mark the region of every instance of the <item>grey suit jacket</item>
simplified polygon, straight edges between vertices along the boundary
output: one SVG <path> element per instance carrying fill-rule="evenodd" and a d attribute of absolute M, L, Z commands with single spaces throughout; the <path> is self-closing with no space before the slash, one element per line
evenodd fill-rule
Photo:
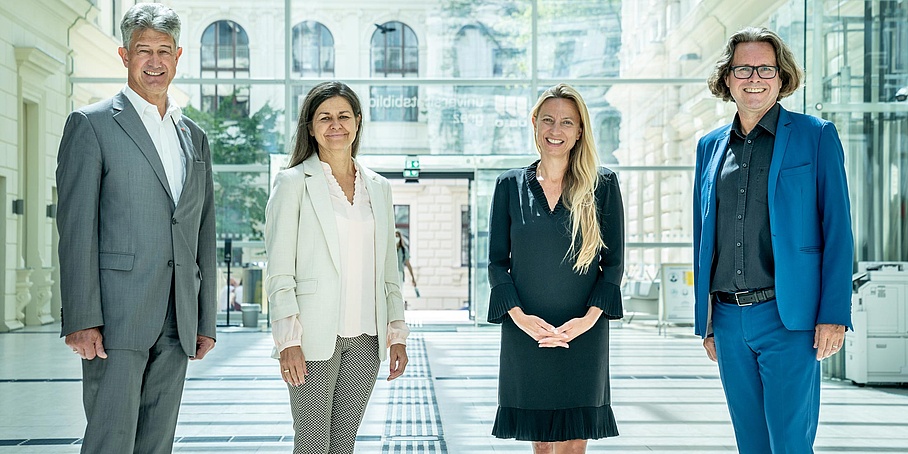
<path fill-rule="evenodd" d="M 185 116 L 180 120 L 177 131 L 187 163 L 185 181 L 179 204 L 175 206 L 159 155 L 138 114 L 122 91 L 111 99 L 77 110 L 68 116 L 59 150 L 56 177 L 59 193 L 57 219 L 60 236 L 59 246 L 62 310 L 62 336 L 85 328 L 100 327 L 105 348 L 147 350 L 154 344 L 162 329 L 173 285 L 178 329 L 182 348 L 188 356 L 195 356 L 197 334 L 215 338 L 216 320 L 216 264 L 215 219 L 210 151 L 205 133 Z"/>

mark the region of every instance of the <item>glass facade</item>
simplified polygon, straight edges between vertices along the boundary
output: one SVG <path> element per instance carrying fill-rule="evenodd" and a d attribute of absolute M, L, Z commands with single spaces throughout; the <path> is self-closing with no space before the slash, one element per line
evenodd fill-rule
<path fill-rule="evenodd" d="M 856 238 L 856 260 L 908 260 L 908 167 L 908 2 L 893 0 L 799 0 L 756 4 L 694 0 L 613 1 L 609 0 L 447 0 L 368 2 L 337 0 L 328 4 L 303 0 L 264 0 L 254 3 L 225 0 L 166 1 L 182 15 L 184 52 L 175 86 L 180 101 L 194 109 L 211 136 L 218 175 L 219 235 L 249 249 L 250 262 L 264 261 L 260 246 L 262 214 L 268 191 L 270 160 L 292 147 L 299 106 L 309 87 L 325 79 L 339 79 L 353 86 L 365 106 L 361 160 L 387 176 L 400 178 L 406 156 L 420 156 L 423 179 L 455 173 L 469 178 L 470 261 L 459 253 L 464 220 L 458 214 L 449 221 L 457 233 L 451 263 L 470 263 L 470 299 L 476 319 L 483 319 L 487 296 L 486 265 L 488 209 L 494 178 L 504 169 L 526 165 L 536 159 L 528 113 L 541 90 L 561 81 L 575 85 L 588 103 L 600 159 L 619 174 L 627 211 L 627 279 L 652 279 L 662 262 L 683 263 L 691 261 L 691 191 L 697 138 L 734 118 L 734 105 L 711 97 L 704 82 L 730 34 L 744 25 L 764 25 L 778 32 L 794 50 L 807 75 L 804 87 L 783 102 L 786 108 L 833 120 L 845 145 Z M 75 68 L 74 84 L 113 84 L 111 79 L 91 78 L 91 71 Z M 415 203 L 409 206 L 414 226 L 428 209 Z M 430 246 L 415 236 L 429 227 L 413 231 L 420 253 Z"/>

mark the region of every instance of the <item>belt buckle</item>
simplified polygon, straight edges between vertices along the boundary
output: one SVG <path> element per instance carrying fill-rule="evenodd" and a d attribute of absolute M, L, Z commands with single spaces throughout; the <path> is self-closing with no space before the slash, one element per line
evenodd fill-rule
<path fill-rule="evenodd" d="M 735 303 L 740 307 L 744 307 L 753 305 L 753 302 L 743 303 L 742 304 L 739 300 L 739 295 L 745 295 L 752 292 L 743 291 L 739 291 L 741 292 L 735 292 L 734 295 L 735 299 Z"/>

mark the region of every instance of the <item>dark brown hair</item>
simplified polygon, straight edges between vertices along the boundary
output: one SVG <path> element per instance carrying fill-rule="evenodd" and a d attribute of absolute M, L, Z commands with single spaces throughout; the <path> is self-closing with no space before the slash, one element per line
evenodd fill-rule
<path fill-rule="evenodd" d="M 338 81 L 330 81 L 318 84 L 309 91 L 301 107 L 296 133 L 295 145 L 290 157 L 289 167 L 293 167 L 301 163 L 314 154 L 318 154 L 319 146 L 315 138 L 310 133 L 310 127 L 317 109 L 324 102 L 333 97 L 340 97 L 346 100 L 351 106 L 357 125 L 356 136 L 352 144 L 351 156 L 355 158 L 357 154 L 362 132 L 362 110 L 360 100 L 354 91 L 347 85 Z"/>

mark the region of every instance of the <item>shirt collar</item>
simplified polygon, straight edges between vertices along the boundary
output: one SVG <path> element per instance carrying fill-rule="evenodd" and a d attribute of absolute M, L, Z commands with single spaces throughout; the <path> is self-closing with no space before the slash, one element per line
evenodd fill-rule
<path fill-rule="evenodd" d="M 781 107 L 779 103 L 776 103 L 770 110 L 765 113 L 756 125 L 775 137 L 780 111 Z M 732 129 L 737 136 L 741 138 L 745 138 L 748 135 L 743 133 L 739 116 L 736 114 L 733 122 Z"/>
<path fill-rule="evenodd" d="M 127 84 L 122 90 L 141 118 L 150 107 L 153 111 L 155 118 L 159 118 L 158 110 L 157 106 L 149 102 L 142 97 L 130 87 Z M 164 118 L 170 117 L 175 124 L 176 124 L 182 116 L 182 109 L 174 103 L 168 94 L 167 101 L 167 108 L 165 112 Z"/>

